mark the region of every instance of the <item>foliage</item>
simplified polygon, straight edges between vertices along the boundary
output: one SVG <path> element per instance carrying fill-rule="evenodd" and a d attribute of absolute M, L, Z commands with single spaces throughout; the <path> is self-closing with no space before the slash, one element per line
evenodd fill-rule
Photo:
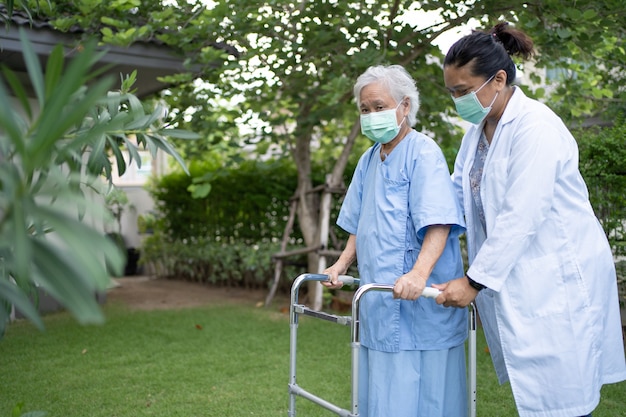
<path fill-rule="evenodd" d="M 30 18 L 31 16 L 31 10 L 28 3 L 32 3 L 32 1 L 26 0 L 5 0 L 2 5 L 3 9 L 6 10 L 6 16 L 4 13 L 0 13 L 0 20 L 8 27 L 10 24 L 10 20 L 13 15 L 14 11 L 18 10 L 22 10 L 27 13 Z M 36 13 L 40 11 L 40 4 L 45 3 L 48 7 L 52 7 L 49 0 L 39 1 L 34 2 L 35 9 Z"/>
<path fill-rule="evenodd" d="M 205 139 L 185 148 L 186 158 L 203 158 L 207 150 L 217 147 L 228 157 L 240 149 L 254 149 L 253 155 L 289 155 L 297 170 L 296 194 L 304 196 L 298 220 L 306 245 L 314 245 L 319 237 L 319 202 L 308 192 L 314 187 L 313 171 L 317 165 L 330 175 L 328 181 L 331 187 L 340 187 L 348 160 L 354 160 L 369 143 L 359 135 L 357 110 L 352 97 L 352 88 L 355 78 L 370 65 L 394 63 L 404 65 L 414 77 L 422 94 L 417 128 L 433 135 L 450 161 L 456 153 L 461 132 L 456 123 L 452 102 L 442 84 L 440 42 L 448 31 L 468 32 L 470 28 L 488 28 L 501 19 L 507 19 L 533 35 L 539 53 L 535 68 L 564 69 L 567 77 L 548 94 L 547 90 L 526 88 L 530 94 L 547 99 L 568 122 L 591 115 L 624 111 L 624 36 L 622 1 L 612 0 L 601 3 L 585 0 L 571 4 L 549 0 L 530 2 L 482 0 L 405 2 L 401 1 L 321 1 L 307 2 L 251 0 L 220 0 L 213 2 L 194 0 L 168 2 L 141 0 L 117 2 L 98 2 L 91 0 L 64 2 L 50 0 L 50 7 L 41 7 L 60 30 L 78 26 L 88 33 L 99 33 L 104 42 L 121 46 L 140 41 L 161 42 L 182 53 L 197 71 L 168 78 L 174 87 L 162 96 L 173 108 L 179 126 L 201 133 Z M 197 179 L 193 186 L 204 193 L 210 182 Z M 529 76 L 534 71 L 520 64 Z"/>
<path fill-rule="evenodd" d="M 164 176 L 157 180 L 150 190 L 160 215 L 164 222 L 163 227 L 174 240 L 192 237 L 212 237 L 218 242 L 220 238 L 228 242 L 232 239 L 253 242 L 269 241 L 281 235 L 289 212 L 289 200 L 292 196 L 296 180 L 295 169 L 289 161 L 282 160 L 265 163 L 254 161 L 245 161 L 239 165 L 228 168 L 208 169 L 203 163 L 192 163 L 190 167 L 191 177 L 175 172 Z M 202 178 L 205 183 L 210 185 L 210 192 L 203 196 L 194 197 L 189 190 L 194 184 L 194 178 Z"/>
<path fill-rule="evenodd" d="M 206 238 L 192 238 L 176 240 L 171 240 L 157 234 L 145 238 L 142 246 L 142 255 L 141 262 L 149 267 L 156 277 L 171 278 L 226 286 L 239 287 L 251 289 L 265 289 L 269 287 L 274 275 L 274 266 L 271 256 L 279 250 L 279 243 L 249 244 L 236 241 L 227 244 Z M 299 266 L 295 265 L 288 266 L 283 273 L 285 277 L 292 278 L 304 272 L 306 263 Z M 289 278 L 281 289 L 284 292 L 288 291 Z"/>
<path fill-rule="evenodd" d="M 626 310 L 626 258 L 617 262 L 616 263 L 616 268 L 618 288 L 618 293 L 620 306 L 622 310 Z M 626 327 L 626 323 L 623 323 L 623 327 Z"/>
<path fill-rule="evenodd" d="M 128 135 L 135 135 L 138 144 L 154 152 L 159 149 L 178 157 L 165 135 L 176 135 L 177 131 L 164 129 L 168 126 L 160 118 L 163 113 L 161 107 L 147 114 L 137 98 L 128 92 L 134 80 L 132 76 L 126 79 L 121 91 L 107 93 L 111 83 L 110 79 L 93 80 L 94 67 L 102 53 L 96 53 L 94 42 L 84 44 L 82 50 L 66 65 L 63 49 L 60 45 L 52 50 L 44 75 L 32 47 L 25 34 L 21 32 L 24 58 L 35 94 L 35 105 L 30 103 L 24 87 L 16 75 L 7 69 L 3 69 L 3 79 L 10 87 L 15 99 L 11 98 L 4 83 L 0 83 L 0 178 L 0 301 L 4 304 L 0 311 L 0 336 L 4 331 L 12 304 L 38 326 L 44 325 L 28 296 L 41 288 L 67 307 L 81 323 L 101 323 L 104 318 L 93 294 L 108 287 L 109 277 L 107 266 L 119 274 L 124 263 L 124 254 L 95 225 L 111 218 L 98 200 L 98 194 L 105 190 L 100 176 L 111 179 L 110 153 L 118 157 L 118 171 L 121 175 L 126 168 L 120 148 L 126 145 L 129 160 L 139 162 L 136 144 L 130 141 Z"/>
<path fill-rule="evenodd" d="M 150 234 L 154 233 L 154 229 L 157 222 L 156 215 L 152 212 L 146 212 L 138 215 L 137 220 L 137 229 L 140 234 Z"/>
<path fill-rule="evenodd" d="M 536 63 L 538 67 L 547 69 L 552 76 L 553 80 L 540 79 L 536 74 L 530 77 L 536 84 L 543 85 L 547 80 L 549 93 L 547 98 L 552 107 L 568 121 L 579 121 L 589 116 L 599 115 L 605 120 L 611 120 L 617 116 L 626 114 L 626 91 L 623 87 L 626 77 L 625 65 L 626 59 L 626 30 L 623 25 L 623 3 L 619 0 L 610 0 L 601 2 L 586 0 L 576 1 L 576 5 L 549 1 L 525 3 L 523 13 L 516 9 L 509 13 L 519 16 L 519 26 L 532 35 L 539 52 Z M 543 90 L 536 93 L 541 96 Z"/>
<path fill-rule="evenodd" d="M 237 124 L 249 124 L 249 139 L 264 148 L 271 143 L 293 150 L 299 146 L 297 139 L 311 128 L 317 139 L 327 143 L 334 158 L 339 155 L 336 146 L 343 144 L 357 115 L 350 95 L 354 80 L 367 66 L 378 63 L 397 63 L 407 66 L 414 75 L 423 94 L 418 127 L 434 133 L 446 148 L 452 146 L 458 133 L 445 119 L 452 109 L 452 103 L 441 84 L 440 51 L 437 44 L 447 31 L 468 31 L 468 27 L 488 27 L 505 18 L 532 34 L 538 48 L 537 67 L 562 70 L 568 76 L 555 88 L 552 105 L 565 104 L 560 110 L 566 118 L 604 113 L 606 109 L 624 108 L 623 84 L 624 74 L 624 28 L 619 17 L 623 12 L 621 1 L 611 0 L 600 3 L 589 0 L 577 1 L 575 5 L 547 0 L 532 2 L 495 1 L 491 0 L 450 2 L 425 1 L 406 5 L 402 2 L 360 1 L 334 2 L 249 1 L 219 0 L 208 6 L 203 1 L 193 0 L 170 2 L 139 0 L 106 3 L 89 0 L 75 2 L 41 2 L 41 12 L 52 17 L 52 23 L 61 30 L 79 26 L 89 33 L 99 33 L 105 43 L 118 45 L 157 40 L 182 51 L 189 60 L 201 67 L 200 78 L 209 84 L 194 82 L 189 76 L 181 75 L 172 78 L 181 87 L 170 92 L 168 98 L 181 113 L 190 107 L 194 110 L 191 124 L 193 131 L 207 132 L 208 143 L 214 144 L 223 139 L 236 140 L 235 128 Z M 236 98 L 237 104 L 227 101 Z"/>
<path fill-rule="evenodd" d="M 210 178 L 210 192 L 204 197 L 194 197 L 188 188 L 193 185 L 191 178 L 176 172 L 164 176 L 155 181 L 150 190 L 156 205 L 154 234 L 144 239 L 142 246 L 142 262 L 150 266 L 150 270 L 161 276 L 228 285 L 258 288 L 266 288 L 272 280 L 274 275 L 272 255 L 280 250 L 280 242 L 277 236 L 282 236 L 289 213 L 289 203 L 296 180 L 295 169 L 288 160 L 265 162 L 246 161 L 237 166 L 225 168 L 211 168 L 199 163 L 191 164 L 190 171 L 195 178 Z M 301 235 L 296 230 L 291 236 L 290 245 L 301 243 Z M 285 271 L 286 276 L 295 276 L 303 271 L 296 266 Z M 295 260 L 302 267 L 306 260 Z"/>
<path fill-rule="evenodd" d="M 623 119 L 616 121 L 615 127 L 599 129 L 595 128 L 578 130 L 575 134 L 578 139 L 580 158 L 580 169 L 589 189 L 591 203 L 609 239 L 615 255 L 621 256 L 626 255 L 626 195 L 624 191 L 626 187 L 626 123 Z"/>
<path fill-rule="evenodd" d="M 272 255 L 279 251 L 280 243 L 289 215 L 289 207 L 293 189 L 297 180 L 295 169 L 290 161 L 284 159 L 277 161 L 245 161 L 236 166 L 224 167 L 201 163 L 192 163 L 190 167 L 191 177 L 174 172 L 154 180 L 148 189 L 155 202 L 153 228 L 155 234 L 144 239 L 142 246 L 142 259 L 160 276 L 179 276 L 185 279 L 208 281 L 236 285 L 242 285 L 241 274 L 249 274 L 248 269 L 255 269 L 253 281 L 260 286 L 267 286 L 273 279 Z M 193 195 L 199 190 L 193 189 L 194 177 L 209 181 L 210 191 L 205 195 Z M 297 228 L 291 234 L 288 243 L 291 247 L 302 245 L 302 236 Z M 286 262 L 306 266 L 306 256 L 290 259 Z M 334 199 L 333 218 L 337 215 L 342 200 Z M 344 244 L 333 240 L 329 246 L 339 249 Z M 337 227 L 333 227 L 331 232 L 334 239 L 340 233 Z M 350 166 L 347 175 L 351 175 L 354 166 Z M 322 178 L 317 177 L 316 182 L 322 183 Z M 293 277 L 295 273 L 286 275 Z"/>
<path fill-rule="evenodd" d="M 117 223 L 117 228 L 116 232 L 120 234 L 122 233 L 121 226 L 121 218 L 124 211 L 127 207 L 133 211 L 134 207 L 131 203 L 129 206 L 129 201 L 128 196 L 124 190 L 113 185 L 109 189 L 104 196 L 104 201 L 107 208 L 111 213 Z"/>
<path fill-rule="evenodd" d="M 614 254 L 617 258 L 616 267 L 620 304 L 623 309 L 626 305 L 626 242 L 626 196 L 624 192 L 626 188 L 626 123 L 624 119 L 618 119 L 612 128 L 602 128 L 580 129 L 574 133 L 578 140 L 580 155 L 580 169 L 589 189 L 590 200 L 608 238 Z"/>

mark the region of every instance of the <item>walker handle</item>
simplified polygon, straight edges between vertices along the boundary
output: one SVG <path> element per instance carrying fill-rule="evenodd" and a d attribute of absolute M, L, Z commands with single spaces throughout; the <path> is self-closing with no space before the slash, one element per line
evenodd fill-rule
<path fill-rule="evenodd" d="M 425 287 L 423 291 L 421 296 L 423 297 L 430 298 L 437 298 L 438 295 L 441 294 L 441 291 L 435 288 L 431 287 Z"/>
<path fill-rule="evenodd" d="M 359 279 L 357 279 L 351 276 L 347 275 L 339 275 L 338 277 L 338 281 L 342 282 L 345 285 L 354 285 L 354 284 L 359 282 Z"/>

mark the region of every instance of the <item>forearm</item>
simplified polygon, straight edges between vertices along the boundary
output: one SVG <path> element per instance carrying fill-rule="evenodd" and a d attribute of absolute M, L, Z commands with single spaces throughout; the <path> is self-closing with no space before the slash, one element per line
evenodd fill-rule
<path fill-rule="evenodd" d="M 430 275 L 445 248 L 450 230 L 450 225 L 433 225 L 428 227 L 424 239 L 420 252 L 412 270 L 416 272 L 421 276 L 427 279 Z"/>
<path fill-rule="evenodd" d="M 356 259 L 356 235 L 351 234 L 349 237 L 345 247 L 340 256 L 333 266 L 341 271 L 339 272 L 344 274 Z"/>
<path fill-rule="evenodd" d="M 394 285 L 393 294 L 394 298 L 398 298 L 410 300 L 414 300 L 421 295 L 425 287 L 427 281 L 434 267 L 444 250 L 447 240 L 449 234 L 450 226 L 444 225 L 434 225 L 428 227 L 424 239 L 419 255 L 412 269 L 408 272 L 397 279 Z"/>

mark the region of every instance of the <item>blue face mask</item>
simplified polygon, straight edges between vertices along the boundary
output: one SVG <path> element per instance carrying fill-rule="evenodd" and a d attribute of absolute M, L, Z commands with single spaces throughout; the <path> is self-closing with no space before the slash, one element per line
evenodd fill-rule
<path fill-rule="evenodd" d="M 480 124 L 492 109 L 492 106 L 496 99 L 499 93 L 497 92 L 494 98 L 488 107 L 483 107 L 477 96 L 477 92 L 479 91 L 496 76 L 494 75 L 476 90 L 457 98 L 452 97 L 456 107 L 457 112 L 462 119 L 474 124 Z"/>
<path fill-rule="evenodd" d="M 396 108 L 388 110 L 363 114 L 360 115 L 361 130 L 364 135 L 373 141 L 378 143 L 385 144 L 394 139 L 398 134 L 402 123 L 404 119 L 398 125 L 396 115 L 397 109 L 402 102 L 400 102 Z"/>

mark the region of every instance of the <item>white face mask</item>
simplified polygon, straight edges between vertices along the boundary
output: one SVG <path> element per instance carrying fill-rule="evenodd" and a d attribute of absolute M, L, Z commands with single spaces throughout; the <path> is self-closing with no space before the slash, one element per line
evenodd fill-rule
<path fill-rule="evenodd" d="M 393 109 L 365 114 L 360 114 L 361 129 L 362 133 L 371 140 L 382 144 L 386 144 L 395 138 L 398 134 L 402 123 L 404 119 L 398 125 L 396 114 L 398 108 L 402 102 L 402 101 Z"/>
<path fill-rule="evenodd" d="M 476 90 L 457 98 L 453 97 L 453 99 L 457 112 L 462 119 L 474 124 L 480 124 L 489 113 L 499 93 L 497 92 L 494 98 L 488 107 L 483 107 L 478 98 L 477 97 L 477 92 L 479 91 L 495 77 L 495 74 Z"/>

